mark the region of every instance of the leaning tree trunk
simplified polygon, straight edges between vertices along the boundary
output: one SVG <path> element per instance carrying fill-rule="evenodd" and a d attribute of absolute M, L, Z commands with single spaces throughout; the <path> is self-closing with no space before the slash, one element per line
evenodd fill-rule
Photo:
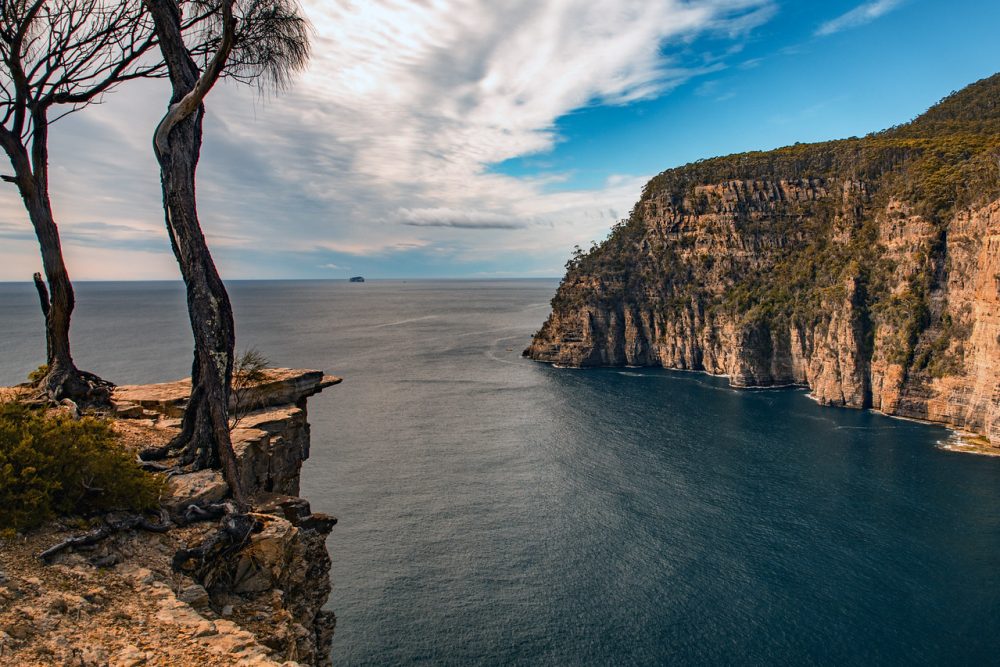
<path fill-rule="evenodd" d="M 46 326 L 46 358 L 47 372 L 38 382 L 38 387 L 48 399 L 57 401 L 66 398 L 85 404 L 105 404 L 110 398 L 112 384 L 92 374 L 78 370 L 71 355 L 69 332 L 75 297 L 63 257 L 58 228 L 55 222 L 48 192 L 47 120 L 44 110 L 35 110 L 34 115 L 34 126 L 31 157 L 21 142 L 10 133 L 5 133 L 1 139 L 15 172 L 15 176 L 3 178 L 16 183 L 38 240 L 41 252 L 45 281 L 36 273 L 34 277 Z"/>
<path fill-rule="evenodd" d="M 46 324 L 47 372 L 39 384 L 51 398 L 58 400 L 65 397 L 80 398 L 89 391 L 89 387 L 80 376 L 71 355 L 69 336 L 70 320 L 75 304 L 74 293 L 63 258 L 58 230 L 54 221 L 48 197 L 36 187 L 31 192 L 23 193 L 23 198 L 40 245 L 44 272 L 48 288 L 37 277 L 35 282 L 38 289 Z"/>
<path fill-rule="evenodd" d="M 182 464 L 199 468 L 220 466 L 237 502 L 245 505 L 245 496 L 230 435 L 228 410 L 234 361 L 235 332 L 231 303 L 208 248 L 197 216 L 195 174 L 200 154 L 204 108 L 199 102 L 196 109 L 181 121 L 157 128 L 154 150 L 161 169 L 161 181 L 167 229 L 186 287 L 189 316 L 195 342 L 191 395 L 182 420 L 181 432 L 165 450 L 151 451 L 151 455 L 162 455 L 170 451 L 180 451 Z M 164 122 L 170 119 L 172 110 L 194 89 L 199 80 L 198 69 L 185 48 L 180 31 L 180 13 L 174 0 L 145 0 L 153 17 L 163 54 L 168 65 L 173 91 L 170 108 Z M 163 127 L 167 136 L 160 136 Z"/>
<path fill-rule="evenodd" d="M 195 170 L 200 151 L 202 111 L 198 110 L 175 127 L 169 136 L 169 152 L 159 154 L 166 221 L 171 241 L 186 287 L 189 316 L 195 341 L 191 396 L 182 421 L 182 431 L 171 448 L 182 450 L 182 464 L 195 463 L 197 467 L 223 466 L 227 479 L 236 480 L 237 472 L 230 438 L 228 408 L 234 360 L 235 332 L 232 310 L 228 294 L 215 266 L 197 217 L 195 193 Z"/>

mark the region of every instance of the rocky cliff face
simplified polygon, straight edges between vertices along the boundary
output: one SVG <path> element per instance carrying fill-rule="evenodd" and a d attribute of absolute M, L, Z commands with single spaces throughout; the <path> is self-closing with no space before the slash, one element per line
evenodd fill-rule
<path fill-rule="evenodd" d="M 1000 77 L 992 77 L 950 97 L 913 123 L 864 138 L 707 160 L 661 174 L 648 184 L 630 219 L 619 224 L 604 243 L 574 257 L 552 304 L 554 310 L 525 353 L 533 359 L 569 366 L 659 366 L 728 375 L 734 387 L 807 385 L 822 404 L 877 409 L 890 414 L 943 422 L 984 435 L 1000 447 L 1000 113 L 994 100 L 1000 98 Z"/>
<path fill-rule="evenodd" d="M 242 609 L 246 624 L 262 643 L 282 658 L 310 665 L 328 665 L 336 617 L 323 609 L 331 589 L 329 574 L 331 561 L 324 544 L 337 519 L 312 512 L 308 501 L 298 497 L 301 466 L 310 453 L 310 433 L 306 408 L 307 398 L 342 380 L 318 371 L 271 369 L 252 393 L 252 410 L 232 406 L 240 416 L 231 436 L 245 494 L 253 499 L 255 527 L 248 543 L 237 552 L 211 551 L 186 568 L 205 589 L 216 607 Z M 133 406 L 141 406 L 145 416 L 155 416 L 155 427 L 169 431 L 177 427 L 191 387 L 186 380 L 172 383 L 117 388 L 114 397 L 119 414 L 133 413 Z M 169 497 L 165 504 L 181 513 L 186 506 L 216 502 L 228 496 L 228 488 L 219 471 L 207 470 L 171 477 L 168 483 Z M 210 538 L 203 535 L 192 542 L 196 548 Z"/>

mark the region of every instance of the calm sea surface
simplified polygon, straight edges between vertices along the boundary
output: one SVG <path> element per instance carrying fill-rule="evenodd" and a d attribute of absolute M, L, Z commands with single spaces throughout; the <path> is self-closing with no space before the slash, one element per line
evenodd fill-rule
<path fill-rule="evenodd" d="M 320 368 L 345 376 L 345 383 L 309 400 L 314 452 L 304 470 L 303 491 L 315 508 L 341 518 L 330 538 L 335 588 L 329 605 L 339 616 L 333 659 L 340 665 L 443 664 L 637 665 L 642 664 L 995 664 L 1000 657 L 1000 460 L 953 453 L 936 448 L 946 430 L 861 412 L 818 407 L 801 391 L 737 392 L 720 378 L 652 370 L 558 370 L 518 358 L 547 313 L 554 281 L 464 282 L 373 281 L 363 285 L 329 282 L 232 282 L 240 347 L 256 346 L 277 365 Z M 169 283 L 81 283 L 73 332 L 78 364 L 120 383 L 158 381 L 187 375 L 191 347 L 181 286 Z M 0 284 L 0 384 L 18 381 L 44 357 L 40 318 L 31 285 Z"/>

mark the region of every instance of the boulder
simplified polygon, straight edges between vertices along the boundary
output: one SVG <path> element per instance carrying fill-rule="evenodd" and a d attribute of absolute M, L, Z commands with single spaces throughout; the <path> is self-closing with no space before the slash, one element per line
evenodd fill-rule
<path fill-rule="evenodd" d="M 229 495 L 229 487 L 218 470 L 205 469 L 192 473 L 172 476 L 168 481 L 163 506 L 173 512 L 181 512 L 188 506 L 192 504 L 201 505 L 220 502 Z"/>

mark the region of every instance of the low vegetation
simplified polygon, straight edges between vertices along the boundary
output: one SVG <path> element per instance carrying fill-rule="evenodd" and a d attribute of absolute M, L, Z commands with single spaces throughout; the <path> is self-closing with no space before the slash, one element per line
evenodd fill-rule
<path fill-rule="evenodd" d="M 238 355 L 234 363 L 233 377 L 231 385 L 232 407 L 230 418 L 230 430 L 235 430 L 246 415 L 262 406 L 263 398 L 259 387 L 267 380 L 267 372 L 271 365 L 269 360 L 258 350 L 254 348 L 250 348 Z"/>
<path fill-rule="evenodd" d="M 161 478 L 143 471 L 136 464 L 133 456 L 119 446 L 116 435 L 108 421 L 89 417 L 76 420 L 67 415 L 50 413 L 11 402 L 0 405 L 0 530 L 7 534 L 32 528 L 58 516 L 88 516 L 95 513 L 112 510 L 140 511 L 156 508 L 164 482 Z"/>

